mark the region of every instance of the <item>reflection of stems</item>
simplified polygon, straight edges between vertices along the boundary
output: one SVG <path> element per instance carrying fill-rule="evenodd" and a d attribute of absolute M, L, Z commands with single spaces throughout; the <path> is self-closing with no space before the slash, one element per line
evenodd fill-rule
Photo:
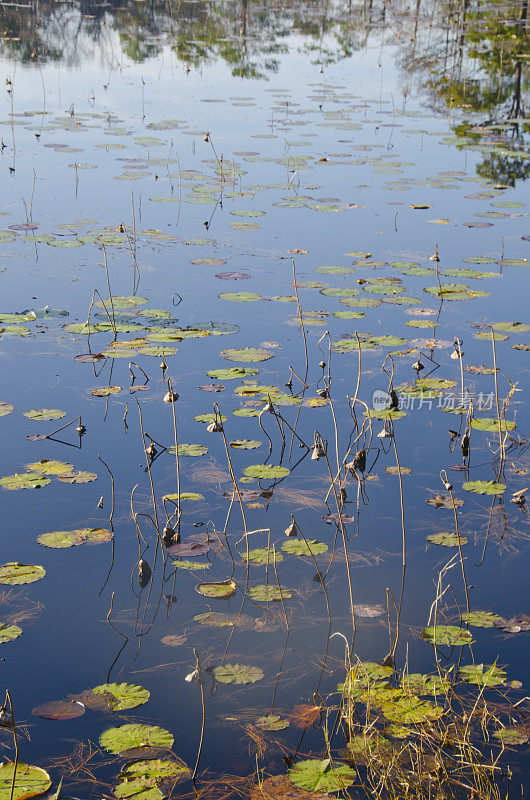
<path fill-rule="evenodd" d="M 293 257 L 292 261 L 293 273 L 293 283 L 297 304 L 298 315 L 301 327 L 304 345 L 305 359 L 306 364 L 305 369 L 305 373 L 304 382 L 306 383 L 309 369 L 307 343 L 304 325 L 302 315 L 297 286 L 296 281 L 295 260 Z"/>
<path fill-rule="evenodd" d="M 148 473 L 149 475 L 151 491 L 153 507 L 156 521 L 156 528 L 159 542 L 161 539 L 160 535 L 158 515 L 153 480 L 152 476 L 149 456 L 147 455 L 145 437 L 142 418 L 141 408 L 138 400 L 136 400 L 138 407 L 141 432 L 143 447 L 146 460 Z"/>
<path fill-rule="evenodd" d="M 447 487 L 451 498 L 453 509 L 456 533 L 457 537 L 459 553 L 466 600 L 467 612 L 470 613 L 470 606 L 467 582 L 466 576 L 460 536 L 456 506 L 451 485 L 447 479 L 447 475 L 443 469 L 440 475 L 442 480 Z M 445 475 L 445 481 L 443 480 Z"/>
<path fill-rule="evenodd" d="M 283 597 L 283 592 L 279 581 L 276 562 L 276 553 L 275 546 L 273 543 L 273 563 L 276 580 L 279 592 L 285 619 L 286 626 L 289 632 L 290 628 L 286 610 Z M 269 547 L 267 557 L 268 559 L 269 553 Z M 270 530 L 269 535 L 270 537 Z"/>
<path fill-rule="evenodd" d="M 16 775 L 19 757 L 18 736 L 17 737 L 16 724 L 14 714 L 13 705 L 11 697 L 9 690 L 6 689 L 6 698 L 9 703 L 12 725 L 13 731 L 13 735 L 15 750 L 15 758 L 11 788 L 10 795 L 10 800 L 13 800 L 15 785 Z"/>
<path fill-rule="evenodd" d="M 202 672 L 197 651 L 193 649 L 196 660 L 196 669 L 198 674 L 198 678 L 201 690 L 202 720 L 200 739 L 195 766 L 191 778 L 194 782 L 198 768 L 201 755 L 204 737 L 205 726 L 206 718 L 205 697 Z"/>
<path fill-rule="evenodd" d="M 102 245 L 103 252 L 104 256 L 104 263 L 106 274 L 110 302 L 112 314 L 112 324 L 114 335 L 114 341 L 116 341 L 117 337 L 114 308 L 111 290 L 109 273 L 108 268 L 107 257 L 105 245 Z"/>
<path fill-rule="evenodd" d="M 115 594 L 113 591 L 111 598 L 111 602 L 109 610 L 106 618 L 108 623 L 110 627 L 114 630 L 125 640 L 122 646 L 118 652 L 114 660 L 110 666 L 107 674 L 106 683 L 110 683 L 110 677 L 112 669 L 116 663 L 121 653 L 127 644 L 128 642 L 128 637 L 116 628 L 110 620 L 110 616 L 112 612 L 113 608 L 114 598 Z"/>
<path fill-rule="evenodd" d="M 492 339 L 493 357 L 494 379 L 495 393 L 497 413 L 497 418 L 499 438 L 499 442 L 501 465 L 504 460 L 504 444 L 502 438 L 502 434 L 500 412 L 499 401 L 496 358 L 495 335 L 493 328 L 490 326 Z"/>
<path fill-rule="evenodd" d="M 112 499 L 112 506 L 111 513 L 109 519 L 109 524 L 112 531 L 113 527 L 112 523 L 115 506 L 115 495 L 114 480 L 113 475 L 110 469 L 104 460 L 103 460 L 98 453 L 98 458 L 103 465 L 104 465 L 108 472 L 110 476 L 111 481 Z"/>
<path fill-rule="evenodd" d="M 177 486 L 177 504 L 178 502 L 177 511 L 177 531 L 180 525 L 181 512 L 180 497 L 180 466 L 178 450 L 178 442 L 175 407 L 175 402 L 172 402 L 173 425 L 174 429 L 175 454 L 176 458 Z M 172 398 L 173 396 L 173 391 L 170 377 L 168 379 L 168 389 Z"/>
<path fill-rule="evenodd" d="M 46 438 L 49 438 L 53 436 L 57 433 L 63 430 L 76 422 L 81 423 L 81 416 L 78 416 L 58 429 L 46 435 Z"/>

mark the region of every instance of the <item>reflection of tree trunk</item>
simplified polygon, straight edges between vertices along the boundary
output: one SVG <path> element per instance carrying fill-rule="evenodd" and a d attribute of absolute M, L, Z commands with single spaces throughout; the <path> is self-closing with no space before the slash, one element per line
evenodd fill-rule
<path fill-rule="evenodd" d="M 514 95 L 512 107 L 514 116 L 518 118 L 521 108 L 521 85 L 522 65 L 522 61 L 517 61 L 515 68 L 515 76 Z"/>
<path fill-rule="evenodd" d="M 418 24 L 419 20 L 419 16 L 421 0 L 417 0 L 416 4 L 415 17 L 414 30 L 413 37 L 412 60 L 412 66 L 415 62 L 415 55 L 417 35 Z"/>
<path fill-rule="evenodd" d="M 240 35 L 246 38 L 247 32 L 247 10 L 248 0 L 241 0 L 241 22 Z"/>
<path fill-rule="evenodd" d="M 528 0 L 524 0 L 522 4 L 520 19 L 520 22 L 526 25 L 527 18 Z"/>

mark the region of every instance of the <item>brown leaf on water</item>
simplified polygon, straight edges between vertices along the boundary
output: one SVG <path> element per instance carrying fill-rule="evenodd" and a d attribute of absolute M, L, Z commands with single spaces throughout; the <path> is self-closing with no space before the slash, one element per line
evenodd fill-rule
<path fill-rule="evenodd" d="M 267 778 L 259 785 L 252 787 L 250 791 L 250 800 L 329 800 L 328 795 L 315 792 L 307 791 L 296 786 L 291 782 L 287 775 L 278 775 Z"/>
<path fill-rule="evenodd" d="M 296 727 L 304 729 L 312 725 L 320 719 L 321 713 L 321 705 L 296 705 L 288 716 Z"/>
<path fill-rule="evenodd" d="M 495 623 L 495 627 L 507 633 L 517 633 L 530 631 L 530 617 L 526 614 L 521 614 L 517 617 L 513 617 L 509 619 L 502 619 L 496 622 Z"/>

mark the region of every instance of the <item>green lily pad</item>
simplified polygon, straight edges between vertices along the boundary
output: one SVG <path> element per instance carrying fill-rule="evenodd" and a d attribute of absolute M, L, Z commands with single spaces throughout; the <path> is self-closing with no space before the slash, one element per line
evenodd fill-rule
<path fill-rule="evenodd" d="M 530 325 L 518 322 L 499 322 L 497 323 L 493 323 L 492 327 L 497 330 L 509 333 L 524 333 L 530 331 Z"/>
<path fill-rule="evenodd" d="M 495 686 L 502 685 L 505 681 L 507 676 L 505 671 L 498 668 L 494 665 L 475 664 L 461 667 L 458 672 L 459 676 L 465 683 L 481 686 Z"/>
<path fill-rule="evenodd" d="M 7 490 L 38 489 L 49 484 L 52 480 L 38 473 L 29 472 L 31 473 L 24 473 L 7 476 L 0 478 L 0 486 Z"/>
<path fill-rule="evenodd" d="M 177 560 L 173 562 L 175 567 L 191 571 L 206 569 L 209 569 L 211 565 L 210 563 L 204 563 L 188 561 L 181 561 Z"/>
<path fill-rule="evenodd" d="M 232 413 L 236 416 L 243 417 L 256 417 L 259 415 L 259 411 L 254 408 L 241 408 L 235 409 Z"/>
<path fill-rule="evenodd" d="M 236 367 L 232 368 L 221 368 L 207 371 L 207 375 L 212 378 L 223 380 L 233 380 L 248 376 L 252 376 L 258 374 L 258 370 L 254 368 Z"/>
<path fill-rule="evenodd" d="M 205 445 L 183 443 L 178 445 L 178 456 L 195 457 L 199 457 L 204 455 L 208 453 L 208 449 Z M 175 446 L 168 448 L 168 452 L 174 454 L 175 452 Z"/>
<path fill-rule="evenodd" d="M 250 617 L 245 615 L 224 613 L 209 611 L 194 616 L 193 619 L 197 622 L 204 625 L 218 627 L 235 627 L 248 628 L 252 627 L 254 620 Z"/>
<path fill-rule="evenodd" d="M 11 404 L 4 402 L 0 402 L 0 417 L 3 416 L 7 415 L 13 412 L 14 408 Z"/>
<path fill-rule="evenodd" d="M 251 465 L 245 468 L 244 475 L 248 477 L 252 477 L 262 479 L 268 479 L 272 480 L 282 478 L 290 474 L 290 470 L 286 467 L 261 464 L 254 465 Z"/>
<path fill-rule="evenodd" d="M 126 780 L 120 781 L 114 789 L 114 796 L 123 800 L 156 800 L 162 800 L 166 796 L 157 786 L 155 781 L 141 777 L 130 780 Z"/>
<path fill-rule="evenodd" d="M 292 593 L 288 590 L 282 587 L 281 589 L 276 585 L 258 585 L 249 588 L 248 595 L 252 600 L 262 602 L 279 601 L 282 599 L 292 599 Z"/>
<path fill-rule="evenodd" d="M 492 333 L 492 332 L 485 331 L 475 334 L 475 338 L 481 340 L 490 341 L 495 340 L 496 342 L 501 341 L 505 341 L 509 339 L 508 335 L 504 333 L 496 331 Z"/>
<path fill-rule="evenodd" d="M 0 644 L 6 642 L 11 641 L 17 638 L 22 634 L 22 630 L 19 626 L 15 625 L 11 625 L 1 622 L 0 623 Z"/>
<path fill-rule="evenodd" d="M 499 428 L 499 419 L 488 417 L 482 417 L 480 418 L 476 418 L 471 421 L 471 427 L 478 430 L 493 432 L 498 432 Z M 500 428 L 502 432 L 504 432 L 515 429 L 516 425 L 515 421 L 500 419 Z"/>
<path fill-rule="evenodd" d="M 201 493 L 181 491 L 180 494 L 180 501 L 187 500 L 197 501 L 204 500 L 204 496 Z M 169 500 L 178 501 L 179 497 L 179 493 L 172 493 L 166 494 L 163 497 L 164 500 Z"/>
<path fill-rule="evenodd" d="M 230 446 L 235 448 L 239 450 L 250 450 L 259 448 L 263 443 L 257 440 L 240 439 L 236 439 L 229 442 Z"/>
<path fill-rule="evenodd" d="M 247 347 L 242 349 L 231 348 L 221 351 L 221 357 L 232 361 L 255 362 L 265 361 L 270 359 L 275 355 L 271 351 L 263 348 L 251 348 Z"/>
<path fill-rule="evenodd" d="M 438 625 L 425 628 L 422 632 L 422 638 L 426 641 L 434 645 L 444 645 L 455 646 L 469 644 L 473 641 L 471 633 L 467 629 L 459 628 L 455 626 L 447 625 Z"/>
<path fill-rule="evenodd" d="M 416 673 L 404 675 L 401 683 L 404 690 L 409 693 L 411 692 L 418 695 L 432 695 L 445 694 L 451 689 L 451 682 L 445 678 L 441 678 L 437 675 L 428 675 Z"/>
<path fill-rule="evenodd" d="M 14 763 L 6 761 L 0 764 L 0 800 L 25 800 L 45 793 L 50 787 L 52 783 L 50 777 L 46 771 L 38 767 L 19 762 L 16 767 L 16 774 Z M 13 777 L 15 773 L 14 790 L 13 787 Z"/>
<path fill-rule="evenodd" d="M 529 736 L 515 728 L 504 728 L 494 732 L 493 736 L 498 739 L 504 744 L 513 745 L 521 745 L 526 744 L 529 740 Z"/>
<path fill-rule="evenodd" d="M 39 410 L 31 410 L 23 413 L 26 418 L 36 421 L 45 421 L 54 420 L 62 418 L 66 416 L 66 412 L 58 409 L 48 409 L 44 408 Z"/>
<path fill-rule="evenodd" d="M 79 530 L 75 530 L 73 531 L 56 531 L 42 534 L 37 537 L 37 542 L 42 545 L 50 548 L 59 549 L 82 545 L 87 541 L 87 538 L 83 531 Z"/>
<path fill-rule="evenodd" d="M 231 580 L 221 581 L 197 584 L 196 591 L 203 596 L 214 598 L 227 598 L 235 594 L 236 588 L 235 582 Z"/>
<path fill-rule="evenodd" d="M 321 554 L 328 551 L 328 545 L 313 539 L 300 540 L 292 539 L 283 543 L 281 550 L 284 552 L 299 556 L 308 556 Z"/>
<path fill-rule="evenodd" d="M 438 706 L 414 696 L 406 696 L 400 698 L 395 701 L 382 704 L 381 709 L 385 717 L 391 722 L 402 724 L 416 724 L 423 723 L 437 719 L 443 715 L 444 711 L 442 707 Z"/>
<path fill-rule="evenodd" d="M 240 291 L 242 292 L 224 292 L 219 294 L 218 298 L 234 302 L 253 302 L 262 299 L 261 295 L 257 293 Z"/>
<path fill-rule="evenodd" d="M 485 481 L 477 480 L 475 481 L 467 481 L 462 484 L 462 488 L 465 490 L 484 495 L 498 495 L 503 494 L 506 489 L 506 485 L 504 484 L 493 481 Z"/>
<path fill-rule="evenodd" d="M 432 534 L 426 537 L 428 541 L 434 544 L 446 547 L 458 547 L 459 543 L 459 538 L 457 534 L 453 532 L 438 532 L 440 533 Z M 460 535 L 460 544 L 465 545 L 468 541 L 466 537 Z"/>
<path fill-rule="evenodd" d="M 0 584 L 18 585 L 32 583 L 41 579 L 46 575 L 46 571 L 41 565 L 25 565 L 18 562 L 9 562 L 0 567 Z"/>
<path fill-rule="evenodd" d="M 212 412 L 210 413 L 200 414 L 195 416 L 194 419 L 196 421 L 209 424 L 217 421 L 224 422 L 227 420 L 227 417 L 223 415 L 219 415 L 216 413 Z"/>
<path fill-rule="evenodd" d="M 281 552 L 276 551 L 271 548 L 264 547 L 250 550 L 248 554 L 248 561 L 257 565 L 264 565 L 276 563 L 280 563 L 284 558 Z M 243 558 L 247 558 L 246 553 Z"/>
<path fill-rule="evenodd" d="M 301 789 L 312 792 L 318 791 L 326 793 L 337 792 L 347 788 L 352 785 L 357 774 L 354 769 L 343 764 L 332 765 L 330 759 L 319 760 L 315 759 L 308 759 L 297 763 L 289 770 L 288 775 L 292 783 Z"/>
<path fill-rule="evenodd" d="M 462 618 L 467 624 L 477 627 L 486 628 L 490 628 L 494 627 L 495 623 L 502 621 L 502 617 L 492 612 L 484 611 L 475 611 L 473 612 L 463 613 Z"/>
<path fill-rule="evenodd" d="M 152 747 L 171 748 L 173 744 L 174 739 L 171 733 L 164 729 L 157 726 L 153 726 L 138 724 L 128 724 L 118 727 L 112 728 L 102 733 L 99 739 L 99 743 L 102 748 L 113 754 L 118 754 L 131 748 Z"/>
<path fill-rule="evenodd" d="M 27 465 L 27 469 L 40 474 L 49 476 L 50 475 L 58 475 L 71 472 L 74 468 L 72 464 L 55 460 L 42 459 L 41 461 L 32 463 Z"/>
<path fill-rule="evenodd" d="M 136 296 L 112 296 L 112 304 L 110 298 L 104 298 L 103 301 L 96 301 L 94 305 L 101 308 L 104 303 L 108 310 L 112 306 L 113 308 L 118 310 L 135 308 L 136 306 L 144 304 L 148 302 L 148 298 Z"/>
<path fill-rule="evenodd" d="M 262 730 L 271 731 L 277 731 L 286 729 L 290 724 L 288 719 L 282 719 L 279 715 L 272 714 L 265 716 L 261 716 L 256 719 L 256 726 Z"/>
<path fill-rule="evenodd" d="M 214 671 L 215 678 L 220 682 L 229 684 L 233 683 L 237 685 L 248 684 L 254 683 L 260 680 L 264 677 L 264 673 L 262 669 L 258 667 L 236 664 L 227 664 L 216 667 Z"/>
<path fill-rule="evenodd" d="M 406 415 L 404 411 L 398 409 L 384 408 L 382 409 L 369 409 L 363 412 L 364 415 L 373 418 L 381 420 L 386 420 L 391 419 L 393 420 L 402 418 Z"/>
<path fill-rule="evenodd" d="M 131 777 L 139 777 L 148 779 L 152 779 L 156 781 L 163 780 L 170 778 L 174 779 L 189 773 L 188 766 L 177 761 L 166 759 L 147 759 L 149 760 L 134 761 L 126 765 L 120 774 L 120 778 L 124 778 L 128 780 Z"/>
<path fill-rule="evenodd" d="M 150 692 L 139 685 L 135 685 L 126 683 L 108 683 L 94 687 L 91 691 L 95 694 L 112 695 L 111 703 L 112 711 L 121 711 L 137 707 L 144 704 L 149 700 Z"/>

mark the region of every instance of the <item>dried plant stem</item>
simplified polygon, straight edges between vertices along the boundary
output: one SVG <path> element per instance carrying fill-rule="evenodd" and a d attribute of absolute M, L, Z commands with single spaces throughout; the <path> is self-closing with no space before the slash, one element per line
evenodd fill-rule
<path fill-rule="evenodd" d="M 201 756 L 204 738 L 206 718 L 205 695 L 204 690 L 203 677 L 198 654 L 194 647 L 193 651 L 196 661 L 196 668 L 201 691 L 202 718 L 201 731 L 196 761 L 194 769 L 191 777 L 191 781 L 195 781 L 196 776 Z"/>

